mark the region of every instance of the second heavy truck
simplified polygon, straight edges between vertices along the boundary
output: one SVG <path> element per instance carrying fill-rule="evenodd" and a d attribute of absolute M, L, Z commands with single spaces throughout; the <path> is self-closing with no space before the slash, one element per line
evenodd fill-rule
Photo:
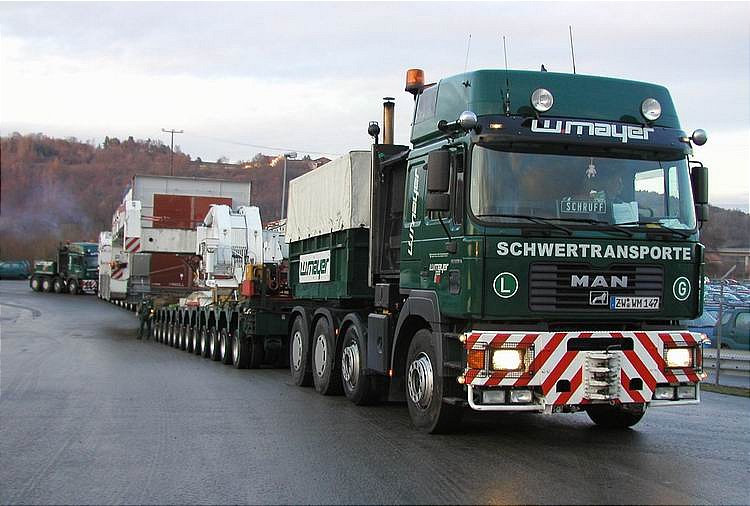
<path fill-rule="evenodd" d="M 669 92 L 661 86 L 631 81 L 544 72 L 487 70 L 469 72 L 426 85 L 419 70 L 407 73 L 407 90 L 416 98 L 410 147 L 392 145 L 393 102 L 386 101 L 384 144 L 378 144 L 378 127 L 370 126 L 376 141 L 369 152 L 354 152 L 291 182 L 287 225 L 288 260 L 253 253 L 232 241 L 204 256 L 202 271 L 231 282 L 175 307 L 157 310 L 156 334 L 162 339 L 239 367 L 259 366 L 264 359 L 288 363 L 296 385 L 313 385 L 322 395 L 342 393 L 359 405 L 383 399 L 405 400 L 415 427 L 428 432 L 445 432 L 456 426 L 465 410 L 554 413 L 585 411 L 597 425 L 632 427 L 650 407 L 699 403 L 704 336 L 686 331 L 678 322 L 701 313 L 703 247 L 698 241 L 698 225 L 707 218 L 707 170 L 689 158 L 693 145 L 706 142 L 702 130 L 688 136 L 681 128 Z M 256 226 L 244 230 L 256 237 L 263 233 Z"/>

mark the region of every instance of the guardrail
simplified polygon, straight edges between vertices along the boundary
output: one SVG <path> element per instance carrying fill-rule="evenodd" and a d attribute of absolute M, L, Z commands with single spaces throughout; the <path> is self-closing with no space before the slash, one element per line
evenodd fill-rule
<path fill-rule="evenodd" d="M 720 374 L 725 374 L 733 376 L 750 376 L 750 351 L 722 349 L 720 355 Z M 704 368 L 714 370 L 716 369 L 717 350 L 713 348 L 706 348 L 704 351 Z"/>

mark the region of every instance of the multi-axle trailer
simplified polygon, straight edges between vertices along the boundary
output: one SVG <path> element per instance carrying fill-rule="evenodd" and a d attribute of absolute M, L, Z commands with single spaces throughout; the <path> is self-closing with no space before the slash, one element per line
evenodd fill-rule
<path fill-rule="evenodd" d="M 384 143 L 378 143 L 379 127 L 372 123 L 369 132 L 376 139 L 370 151 L 353 153 L 291 181 L 283 251 L 279 236 L 261 231 L 255 208 L 209 212 L 196 253 L 201 256 L 200 278 L 206 292 L 154 310 L 156 339 L 240 368 L 288 364 L 296 385 L 313 385 L 322 395 L 342 393 L 358 405 L 383 399 L 406 401 L 415 426 L 430 433 L 451 430 L 465 410 L 554 413 L 585 410 L 596 424 L 626 428 L 638 422 L 649 406 L 672 406 L 699 403 L 703 336 L 689 332 L 678 323 L 702 312 L 703 248 L 698 241 L 698 225 L 707 218 L 707 171 L 691 159 L 692 145 L 706 142 L 702 130 L 689 135 L 681 129 L 669 93 L 663 87 L 639 82 L 543 72 L 473 71 L 425 85 L 421 71 L 408 71 L 407 90 L 416 98 L 410 147 L 392 145 L 393 103 L 386 101 Z"/>

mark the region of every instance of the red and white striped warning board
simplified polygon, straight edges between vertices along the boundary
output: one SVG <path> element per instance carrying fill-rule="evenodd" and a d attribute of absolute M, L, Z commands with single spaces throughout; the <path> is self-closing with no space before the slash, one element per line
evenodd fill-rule
<path fill-rule="evenodd" d="M 140 237 L 133 237 L 131 238 L 126 238 L 124 242 L 125 246 L 125 250 L 131 253 L 135 253 L 139 251 L 141 247 L 140 241 Z"/>

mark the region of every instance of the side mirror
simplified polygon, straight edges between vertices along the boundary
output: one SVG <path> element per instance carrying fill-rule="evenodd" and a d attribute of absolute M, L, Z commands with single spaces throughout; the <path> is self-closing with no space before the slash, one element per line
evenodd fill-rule
<path fill-rule="evenodd" d="M 705 222 L 709 221 L 709 204 L 696 204 L 695 207 L 696 218 L 698 222 Z"/>
<path fill-rule="evenodd" d="M 708 221 L 709 212 L 708 199 L 709 201 L 708 190 L 708 169 L 704 166 L 698 165 L 692 167 L 690 176 L 694 199 L 696 215 L 696 220 L 703 222 Z"/>
<path fill-rule="evenodd" d="M 450 199 L 448 194 L 450 183 L 450 166 L 451 156 L 449 151 L 445 149 L 440 149 L 429 153 L 428 157 L 427 168 L 428 173 L 427 180 L 427 188 L 426 211 L 448 211 L 450 204 Z"/>

